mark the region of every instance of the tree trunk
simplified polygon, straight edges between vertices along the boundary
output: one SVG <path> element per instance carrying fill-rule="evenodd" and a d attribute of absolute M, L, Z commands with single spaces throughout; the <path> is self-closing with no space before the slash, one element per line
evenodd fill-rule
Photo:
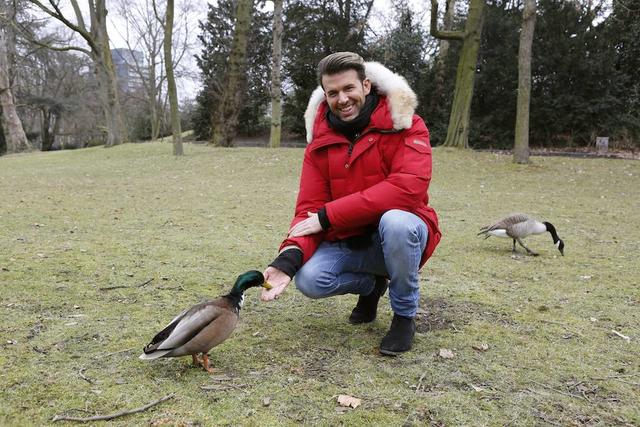
<path fill-rule="evenodd" d="M 514 155 L 513 162 L 524 164 L 529 163 L 529 118 L 530 104 L 531 82 L 531 66 L 533 37 L 535 28 L 536 10 L 536 0 L 526 0 L 524 5 L 522 29 L 520 34 L 518 67 L 519 73 L 517 107 L 517 113 L 515 129 Z"/>
<path fill-rule="evenodd" d="M 444 90 L 444 84 L 446 68 L 446 61 L 448 54 L 450 41 L 447 39 L 440 39 L 439 49 L 435 65 L 435 77 L 434 92 L 431 97 L 431 111 L 435 110 L 438 103 L 442 102 Z M 451 29 L 453 24 L 453 19 L 455 15 L 455 8 L 456 0 L 447 0 L 443 24 L 443 30 L 447 31 Z"/>
<path fill-rule="evenodd" d="M 30 150 L 31 146 L 25 134 L 22 124 L 15 107 L 15 102 L 11 88 L 9 74 L 9 65 L 7 56 L 6 41 L 6 35 L 4 29 L 0 27 L 0 129 L 2 129 L 7 151 L 9 153 L 15 153 Z"/>
<path fill-rule="evenodd" d="M 176 84 L 175 82 L 172 57 L 172 40 L 174 9 L 174 0 L 167 0 L 165 21 L 164 40 L 164 47 L 165 67 L 167 78 L 167 88 L 169 100 L 171 121 L 173 138 L 173 154 L 177 156 L 183 155 L 183 149 L 181 133 L 180 115 L 179 111 Z"/>
<path fill-rule="evenodd" d="M 454 94 L 446 139 L 443 145 L 460 148 L 468 148 L 469 120 L 476 70 L 479 49 L 484 15 L 485 0 L 471 0 L 464 34 L 463 44 L 457 68 Z"/>
<path fill-rule="evenodd" d="M 4 17 L 0 11 L 0 20 L 5 19 L 4 30 L 5 34 L 4 45 L 8 67 L 9 82 L 12 87 L 15 85 L 15 76 L 17 64 L 16 55 L 17 35 L 16 31 L 8 22 L 15 23 L 17 22 L 16 13 L 16 8 L 24 8 L 24 5 L 16 3 L 16 0 L 0 0 L 0 10 L 5 10 Z"/>
<path fill-rule="evenodd" d="M 153 142 L 157 140 L 160 130 L 160 121 L 158 107 L 158 103 L 156 85 L 156 81 L 155 64 L 152 62 L 148 67 L 148 73 L 149 77 L 148 86 L 148 99 L 151 118 L 150 117 L 151 131 L 150 140 Z"/>
<path fill-rule="evenodd" d="M 117 79 L 111 63 L 111 67 L 103 63 L 103 58 L 94 58 L 96 76 L 98 83 L 105 116 L 107 136 L 106 147 L 114 146 L 126 141 L 126 130 L 124 127 L 120 105 L 118 97 Z"/>
<path fill-rule="evenodd" d="M 120 101 L 119 102 L 117 79 L 109 45 L 109 39 L 106 24 L 107 10 L 105 4 L 105 0 L 97 0 L 94 7 L 90 9 L 91 23 L 91 31 L 96 49 L 92 49 L 92 56 L 96 69 L 96 74 L 100 88 L 105 115 L 107 132 L 107 147 L 117 145 L 128 140 L 127 130 L 124 124 Z"/>
<path fill-rule="evenodd" d="M 53 145 L 54 139 L 50 131 L 51 127 L 51 119 L 52 115 L 50 111 L 47 107 L 43 106 L 41 108 L 41 130 L 40 132 L 42 144 L 41 145 L 41 151 L 50 151 Z"/>
<path fill-rule="evenodd" d="M 271 97 L 271 103 L 272 107 L 271 118 L 270 147 L 275 148 L 280 147 L 281 143 L 281 119 L 282 103 L 281 80 L 282 44 L 283 25 L 282 14 L 282 0 L 274 0 L 274 15 L 273 38 L 273 51 Z"/>
<path fill-rule="evenodd" d="M 253 0 L 238 0 L 237 4 L 235 28 L 229 59 L 229 63 L 221 103 L 213 119 L 213 135 L 211 143 L 216 146 L 232 146 L 235 136 L 240 105 L 243 95 L 240 89 L 243 75 L 246 71 L 246 64 L 248 33 L 250 28 L 253 5 Z"/>

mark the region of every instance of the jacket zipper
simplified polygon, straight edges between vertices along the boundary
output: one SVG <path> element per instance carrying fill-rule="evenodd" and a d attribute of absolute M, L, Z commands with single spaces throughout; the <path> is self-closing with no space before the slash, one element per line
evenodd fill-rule
<path fill-rule="evenodd" d="M 354 147 L 354 146 L 358 139 L 359 139 L 367 134 L 375 131 L 382 134 L 389 134 L 401 132 L 398 130 L 382 130 L 374 128 L 370 128 L 365 130 L 362 134 L 358 134 L 358 133 L 354 135 L 354 140 L 349 143 L 348 150 L 348 154 L 347 163 L 345 163 L 345 168 L 349 169 L 350 165 L 349 161 Z"/>
<path fill-rule="evenodd" d="M 354 140 L 352 141 L 350 141 L 348 148 L 348 158 L 350 158 L 356 141 L 361 137 L 361 134 L 357 133 L 354 136 Z"/>

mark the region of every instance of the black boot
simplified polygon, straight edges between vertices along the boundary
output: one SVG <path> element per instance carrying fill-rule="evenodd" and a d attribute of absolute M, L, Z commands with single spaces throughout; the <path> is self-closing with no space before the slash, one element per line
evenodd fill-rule
<path fill-rule="evenodd" d="M 406 317 L 394 314 L 390 328 L 388 332 L 381 342 L 379 352 L 385 355 L 395 356 L 411 349 L 416 327 L 414 318 Z"/>
<path fill-rule="evenodd" d="M 373 321 L 376 318 L 378 302 L 381 296 L 385 293 L 388 286 L 388 282 L 386 278 L 382 276 L 376 276 L 375 285 L 374 289 L 368 296 L 360 296 L 357 303 L 348 320 L 352 324 L 368 323 Z"/>

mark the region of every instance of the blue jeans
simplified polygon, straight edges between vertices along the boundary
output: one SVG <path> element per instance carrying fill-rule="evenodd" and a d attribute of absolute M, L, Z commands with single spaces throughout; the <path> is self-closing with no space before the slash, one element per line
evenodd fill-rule
<path fill-rule="evenodd" d="M 377 233 L 373 233 L 371 245 L 361 249 L 350 249 L 345 241 L 330 242 L 326 241 L 322 242 L 317 250 L 298 272 L 295 277 L 296 287 L 305 295 L 311 298 L 322 298 L 336 295 L 349 294 L 369 295 L 373 291 L 375 284 L 375 276 L 385 276 L 390 278 L 389 291 L 391 306 L 395 314 L 408 317 L 415 317 L 419 301 L 419 276 L 418 272 L 421 258 L 428 239 L 428 227 L 418 216 L 408 212 L 399 210 L 389 210 L 381 218 Z"/>

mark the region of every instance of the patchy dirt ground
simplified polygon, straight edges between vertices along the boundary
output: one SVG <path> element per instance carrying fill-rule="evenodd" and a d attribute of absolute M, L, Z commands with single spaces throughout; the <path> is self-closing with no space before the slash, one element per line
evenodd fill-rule
<path fill-rule="evenodd" d="M 321 300 L 308 300 L 291 286 L 280 299 L 266 305 L 250 289 L 234 336 L 210 353 L 212 362 L 219 371 L 211 375 L 191 366 L 189 357 L 144 363 L 136 358 L 151 337 L 185 307 L 227 292 L 240 271 L 263 268 L 275 255 L 294 209 L 302 149 L 218 148 L 185 143 L 186 157 L 173 158 L 170 144 L 157 143 L 0 157 L 0 408 L 0 426 L 47 425 L 56 416 L 90 417 L 136 409 L 170 395 L 169 399 L 141 412 L 116 418 L 117 425 L 511 425 L 640 425 L 640 309 L 638 259 L 640 244 L 640 161 L 535 156 L 531 165 L 514 165 L 509 155 L 435 148 L 430 198 L 440 217 L 444 239 L 421 275 L 421 307 L 414 350 L 396 359 L 380 356 L 377 347 L 392 317 L 387 296 L 382 298 L 377 321 L 355 327 L 345 321 L 357 298 L 352 295 Z M 526 239 L 529 247 L 541 253 L 539 257 L 511 253 L 510 241 L 476 237 L 479 226 L 518 210 L 553 223 L 567 245 L 562 257 L 547 234 Z M 339 405 L 338 395 L 352 396 L 362 403 L 355 408 Z"/>

